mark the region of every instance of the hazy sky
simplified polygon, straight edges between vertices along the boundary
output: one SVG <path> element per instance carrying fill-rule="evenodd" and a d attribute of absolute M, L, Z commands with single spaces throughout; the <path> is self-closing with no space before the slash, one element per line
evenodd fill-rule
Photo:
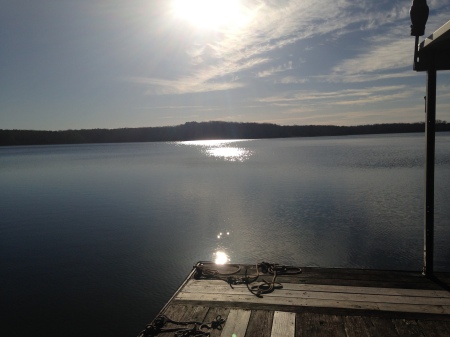
<path fill-rule="evenodd" d="M 424 102 L 426 74 L 412 71 L 414 37 L 410 37 L 409 0 L 119 0 L 0 0 L 0 128 L 50 130 L 156 126 L 181 124 L 190 121 L 208 121 L 269 122 L 283 125 L 324 124 L 347 125 L 424 121 Z M 426 37 L 450 19 L 450 0 L 428 0 L 430 15 L 426 29 Z M 438 73 L 437 118 L 450 121 L 450 71 Z"/>

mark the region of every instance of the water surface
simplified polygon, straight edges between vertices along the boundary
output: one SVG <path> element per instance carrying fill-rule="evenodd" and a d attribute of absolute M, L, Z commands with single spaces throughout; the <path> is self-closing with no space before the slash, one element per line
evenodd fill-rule
<path fill-rule="evenodd" d="M 218 251 L 224 252 L 231 262 L 252 263 L 264 261 L 307 266 L 421 270 L 423 245 L 424 134 L 383 135 L 232 141 L 34 146 L 0 148 L 0 275 L 2 331 L 8 336 L 34 335 L 39 336 L 135 336 L 165 303 L 197 261 L 215 259 Z M 436 149 L 436 269 L 450 271 L 450 209 L 450 133 L 438 133 Z"/>

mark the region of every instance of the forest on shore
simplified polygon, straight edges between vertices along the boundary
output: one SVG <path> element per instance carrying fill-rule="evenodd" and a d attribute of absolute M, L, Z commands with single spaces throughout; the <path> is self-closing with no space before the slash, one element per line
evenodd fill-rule
<path fill-rule="evenodd" d="M 354 135 L 371 134 L 401 133 L 424 132 L 425 123 L 406 123 L 376 124 L 353 126 L 316 125 L 300 125 L 284 126 L 267 123 L 248 123 L 211 121 L 209 122 L 189 122 L 175 126 L 129 128 L 107 129 L 90 129 L 55 131 L 21 130 L 6 130 L 0 129 L 0 146 L 29 145 L 72 144 L 95 143 L 151 142 L 162 142 L 215 139 L 252 139 L 275 138 Z M 436 131 L 450 131 L 450 124 L 445 121 L 436 121 Z"/>

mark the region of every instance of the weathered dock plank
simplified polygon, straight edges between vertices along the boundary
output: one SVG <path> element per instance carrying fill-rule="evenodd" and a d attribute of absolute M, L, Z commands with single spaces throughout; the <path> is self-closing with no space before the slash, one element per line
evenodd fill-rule
<path fill-rule="evenodd" d="M 266 337 L 271 337 L 271 333 L 274 313 L 273 311 L 261 310 L 253 310 L 251 314 L 250 321 L 247 330 L 246 336 L 251 337 L 251 336 Z"/>
<path fill-rule="evenodd" d="M 175 321 L 182 321 L 183 318 L 186 312 L 189 312 L 192 308 L 192 306 L 184 305 L 172 305 L 174 306 L 169 306 L 166 311 L 165 315 Z M 158 336 L 165 337 L 173 337 L 173 333 L 167 332 L 163 332 L 158 335 Z M 166 329 L 170 329 L 178 326 L 172 323 L 167 323 L 165 326 Z"/>
<path fill-rule="evenodd" d="M 202 263 L 208 270 L 203 274 L 191 273 L 160 313 L 174 321 L 185 322 L 195 321 L 210 324 L 213 320 L 221 319 L 225 320 L 220 326 L 185 324 L 180 327 L 199 329 L 204 333 L 209 333 L 211 337 L 228 337 L 232 336 L 247 337 L 374 337 L 378 336 L 411 337 L 450 336 L 450 273 L 442 273 L 433 277 L 425 277 L 419 272 L 385 271 L 310 268 L 303 268 L 302 274 L 277 276 L 276 281 L 282 283 L 282 288 L 257 296 L 251 293 L 245 284 L 226 284 L 230 279 L 236 283 L 251 279 L 255 280 L 259 272 L 258 280 L 272 281 L 273 275 L 257 269 L 256 265 L 232 265 L 218 266 L 211 263 Z M 141 336 L 174 336 L 173 332 L 161 332 L 154 334 L 141 334 Z M 167 321 L 163 328 L 172 328 L 178 325 Z"/>
<path fill-rule="evenodd" d="M 398 319 L 393 319 L 392 321 L 400 337 L 425 337 L 422 332 L 416 320 Z"/>
<path fill-rule="evenodd" d="M 346 333 L 346 337 L 369 337 L 370 335 L 369 331 L 368 330 L 362 317 L 360 316 L 345 316 L 344 318 L 343 316 L 344 324 L 344 329 Z"/>
<path fill-rule="evenodd" d="M 449 337 L 450 335 L 450 330 L 445 323 L 443 324 L 435 324 L 435 322 L 426 320 L 422 320 L 418 322 L 418 324 L 422 329 L 423 330 L 428 331 L 428 335 L 438 337 Z"/>
<path fill-rule="evenodd" d="M 227 321 L 230 310 L 229 308 L 219 307 L 214 307 L 210 308 L 205 318 L 204 322 L 211 322 L 215 319 L 220 318 L 226 319 Z M 219 328 L 221 329 L 212 329 L 208 332 L 210 332 L 210 337 L 219 337 L 221 336 L 223 327 Z"/>
<path fill-rule="evenodd" d="M 346 334 L 342 317 L 337 316 L 333 315 L 328 315 L 308 313 L 297 314 L 297 320 L 296 337 L 321 337 L 325 336 L 336 337 L 347 337 Z"/>
<path fill-rule="evenodd" d="M 397 330 L 396 330 L 394 325 L 391 319 L 383 317 L 363 317 L 364 322 L 365 322 L 369 332 L 370 336 L 379 337 L 393 336 L 394 337 L 398 336 Z"/>
<path fill-rule="evenodd" d="M 313 292 L 342 293 L 356 294 L 402 296 L 407 296 L 431 298 L 450 298 L 450 292 L 445 290 L 404 289 L 395 288 L 373 287 L 343 286 L 329 285 L 299 284 L 283 283 L 283 290 L 287 290 Z M 232 294 L 236 288 L 238 292 L 242 289 L 248 290 L 245 285 L 237 285 L 232 288 L 226 283 L 220 280 L 190 280 L 182 291 L 187 292 L 197 292 L 200 287 L 206 294 L 209 290 L 213 292 L 218 291 Z"/>
<path fill-rule="evenodd" d="M 251 310 L 237 309 L 231 309 L 224 327 L 221 336 L 245 336 L 247 329 L 251 313 Z"/>
<path fill-rule="evenodd" d="M 295 320 L 296 318 L 295 313 L 276 311 L 274 313 L 272 328 L 271 331 L 271 337 L 294 337 L 295 333 Z"/>
<path fill-rule="evenodd" d="M 273 293 L 265 294 L 262 298 L 251 295 L 245 285 L 237 285 L 232 288 L 222 281 L 218 280 L 190 280 L 183 289 L 175 296 L 175 300 L 187 301 L 200 299 L 207 302 L 244 303 L 306 307 L 324 307 L 354 309 L 387 311 L 440 314 L 450 314 L 450 297 L 447 291 L 436 291 L 405 289 L 392 289 L 384 288 L 331 286 L 329 291 L 323 286 L 316 287 L 309 285 L 307 290 L 303 285 L 291 284 L 286 284 L 283 289 L 277 289 Z"/>
<path fill-rule="evenodd" d="M 325 299 L 310 299 L 270 296 L 266 296 L 258 301 L 258 304 L 264 304 L 272 306 L 312 307 L 325 308 L 345 309 L 364 310 L 387 311 L 411 313 L 438 314 L 450 315 L 450 306 L 434 305 L 420 305 L 400 303 L 385 303 L 343 300 Z M 201 294 L 201 300 L 209 303 L 213 302 L 220 303 L 224 305 L 233 305 L 239 303 L 256 304 L 255 297 L 251 295 Z M 199 295 L 193 293 L 183 293 L 176 297 L 177 300 L 196 301 Z"/>

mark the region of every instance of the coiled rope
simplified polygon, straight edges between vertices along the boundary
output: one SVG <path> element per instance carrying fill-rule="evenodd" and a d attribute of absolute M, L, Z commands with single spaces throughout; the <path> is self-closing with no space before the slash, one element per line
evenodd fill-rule
<path fill-rule="evenodd" d="M 233 289 L 233 285 L 244 284 L 246 285 L 250 293 L 258 297 L 262 297 L 262 294 L 267 294 L 272 292 L 276 289 L 282 289 L 282 284 L 276 281 L 277 276 L 282 275 L 294 275 L 302 272 L 301 268 L 265 262 L 256 263 L 256 275 L 248 275 L 248 268 L 245 269 L 245 275 L 242 277 L 233 276 L 241 270 L 241 266 L 230 264 L 226 266 L 236 269 L 230 272 L 225 273 L 218 270 L 209 268 L 202 264 L 200 264 L 194 267 L 196 269 L 194 277 L 197 279 L 218 279 L 227 282 Z M 262 274 L 268 274 L 272 275 L 271 281 L 267 281 L 264 279 L 257 284 L 253 284 L 257 281 Z"/>
<path fill-rule="evenodd" d="M 283 288 L 282 284 L 276 281 L 277 276 L 282 275 L 294 275 L 302 272 L 301 268 L 276 264 L 272 263 L 262 262 L 256 264 L 256 275 L 248 275 L 248 269 L 246 266 L 244 276 L 240 277 L 236 276 L 242 269 L 240 265 L 234 264 L 226 264 L 227 268 L 233 269 L 228 272 L 224 272 L 217 269 L 210 268 L 201 263 L 195 266 L 194 279 L 215 279 L 225 281 L 233 288 L 233 285 L 245 284 L 250 293 L 258 297 L 264 297 L 261 295 L 270 293 L 277 289 Z M 214 329 L 221 330 L 225 321 L 219 314 L 213 321 L 206 323 L 195 321 L 175 321 L 164 315 L 160 315 L 151 322 L 137 337 L 151 337 L 156 336 L 160 333 L 174 332 L 174 337 L 210 337 L 210 332 L 204 329 L 210 330 Z M 270 274 L 273 278 L 269 282 L 263 279 L 258 284 L 254 284 L 262 274 Z M 179 327 L 165 328 L 166 323 L 171 323 Z M 193 324 L 192 328 L 185 327 Z"/>
<path fill-rule="evenodd" d="M 147 325 L 143 331 L 137 337 L 151 337 L 156 336 L 160 333 L 174 332 L 174 337 L 209 337 L 211 332 L 202 330 L 202 329 L 206 329 L 210 330 L 213 329 L 222 330 L 225 321 L 219 314 L 212 322 L 206 323 L 195 321 L 175 321 L 171 319 L 164 315 L 159 315 L 152 323 Z M 164 327 L 167 323 L 171 323 L 179 326 L 178 327 L 166 328 Z M 184 327 L 188 325 L 195 325 L 191 328 Z"/>

